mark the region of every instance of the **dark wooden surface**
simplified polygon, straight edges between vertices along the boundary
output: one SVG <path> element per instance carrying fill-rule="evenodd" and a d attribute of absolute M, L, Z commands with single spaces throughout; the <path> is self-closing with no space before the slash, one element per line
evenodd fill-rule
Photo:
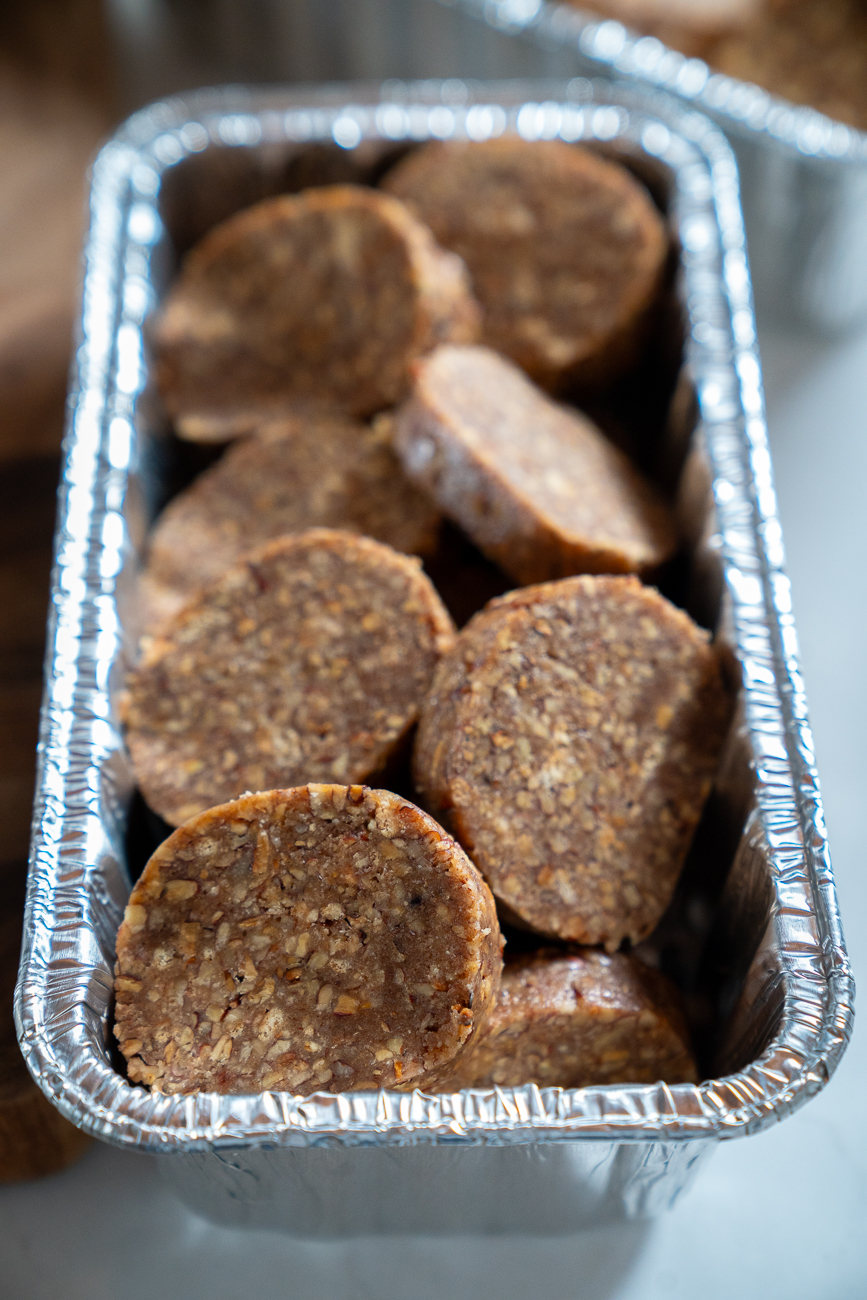
<path fill-rule="evenodd" d="M 41 1176 L 66 1166 L 89 1141 L 55 1111 L 29 1076 L 17 1045 L 12 1016 L 12 1001 L 19 956 L 33 790 L 59 456 L 86 209 L 88 167 L 112 119 L 111 62 L 100 0 L 0 0 L 0 373 L 0 827 L 0 1121 L 0 1182 Z"/>

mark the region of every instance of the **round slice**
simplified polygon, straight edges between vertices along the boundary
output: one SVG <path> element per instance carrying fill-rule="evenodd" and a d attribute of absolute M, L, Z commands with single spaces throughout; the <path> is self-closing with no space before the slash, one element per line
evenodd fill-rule
<path fill-rule="evenodd" d="M 198 441 L 222 441 L 255 428 L 266 413 L 291 404 L 323 402 L 363 416 L 400 401 L 409 387 L 409 363 L 442 340 L 472 341 L 478 334 L 478 312 L 460 259 L 438 247 L 429 232 L 396 199 L 356 186 L 332 186 L 266 200 L 228 219 L 209 233 L 185 259 L 180 275 L 159 314 L 152 332 L 158 388 L 181 436 Z"/>
<path fill-rule="evenodd" d="M 553 402 L 508 360 L 482 346 L 443 346 L 417 364 L 413 397 L 397 412 L 394 442 L 408 476 L 435 499 L 444 512 L 459 524 L 485 554 L 520 583 L 532 583 L 582 572 L 652 572 L 675 551 L 676 535 L 670 512 L 656 490 L 584 415 Z"/>
<path fill-rule="evenodd" d="M 481 142 L 433 143 L 411 154 L 386 176 L 384 188 L 413 207 L 441 244 L 462 256 L 483 310 L 483 340 L 510 357 L 545 387 L 558 388 L 569 382 L 597 384 L 608 380 L 631 362 L 662 279 L 669 244 L 663 220 L 644 188 L 624 167 L 561 141 L 527 141 L 512 136 Z"/>
<path fill-rule="evenodd" d="M 314 785 L 249 795 L 205 812 L 177 830 L 152 856 L 130 898 L 117 939 L 115 1031 L 132 1079 L 162 1093 L 287 1091 L 295 1093 L 431 1086 L 447 1071 L 482 1026 L 499 989 L 501 944 L 492 897 L 479 874 L 456 843 L 426 814 L 393 793 L 356 786 Z"/>
<path fill-rule="evenodd" d="M 590 951 L 569 956 L 552 952 L 535 954 L 507 963 L 503 972 L 501 993 L 485 1026 L 468 1051 L 460 1057 L 443 1090 L 455 1091 L 461 1088 L 518 1087 L 532 1082 L 541 1087 L 575 1088 L 616 1083 L 696 1082 L 698 1077 L 678 992 L 666 978 L 629 955 Z"/>
<path fill-rule="evenodd" d="M 149 806 L 172 825 L 246 791 L 276 788 L 321 779 L 360 781 L 383 768 L 413 728 L 439 656 L 451 644 L 453 624 L 417 559 L 400 555 L 384 544 L 335 530 L 316 529 L 278 540 L 250 554 L 182 610 L 147 646 L 142 662 L 130 675 L 125 706 L 127 741 L 140 788 Z"/>
<path fill-rule="evenodd" d="M 523 924 L 546 935 L 616 949 L 626 937 L 637 943 L 653 929 L 669 902 L 713 778 L 731 707 L 708 636 L 687 615 L 633 577 L 583 576 L 513 592 L 492 602 L 465 627 L 438 668 L 420 723 L 415 752 L 416 779 L 428 807 L 466 847 L 502 904 Z"/>
<path fill-rule="evenodd" d="M 391 446 L 391 417 L 381 415 L 371 427 L 347 416 L 289 417 L 262 427 L 255 435 L 232 446 L 219 461 L 170 502 L 157 521 L 149 542 L 143 591 L 152 611 L 149 626 L 180 608 L 198 589 L 216 579 L 249 549 L 282 535 L 321 525 L 368 535 L 404 553 L 429 554 L 436 546 L 441 516 L 429 498 L 408 482 Z"/>

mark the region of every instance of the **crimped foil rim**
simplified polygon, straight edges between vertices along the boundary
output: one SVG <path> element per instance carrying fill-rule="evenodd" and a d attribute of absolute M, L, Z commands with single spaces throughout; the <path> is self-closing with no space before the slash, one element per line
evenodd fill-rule
<path fill-rule="evenodd" d="M 379 87 L 333 87 L 303 93 L 219 88 L 161 103 L 136 114 L 104 148 L 94 166 L 82 309 L 65 445 L 22 967 L 15 1000 L 22 1051 L 35 1078 L 52 1101 L 79 1126 L 111 1142 L 168 1152 L 217 1146 L 452 1143 L 490 1144 L 587 1139 L 645 1142 L 718 1138 L 751 1133 L 790 1113 L 826 1084 L 851 1033 L 853 987 L 837 907 L 797 653 L 770 463 L 736 169 L 729 146 L 711 122 L 662 96 L 604 82 L 581 104 L 551 97 L 551 85 L 468 85 L 464 104 L 455 106 L 455 88 L 425 83 L 379 101 Z M 109 673 L 120 642 L 113 588 L 127 542 L 120 514 L 134 440 L 135 402 L 145 381 L 142 336 L 150 255 L 160 230 L 155 205 L 162 170 L 213 141 L 238 147 L 274 140 L 330 139 L 348 148 L 366 138 L 427 138 L 500 129 L 506 121 L 526 136 L 628 140 L 667 163 L 678 178 L 677 213 L 692 337 L 688 345 L 713 472 L 719 531 L 744 678 L 747 722 L 756 757 L 760 840 L 769 847 L 775 891 L 775 948 L 784 989 L 783 1015 L 772 1044 L 747 1070 L 698 1085 L 626 1085 L 570 1090 L 527 1087 L 438 1095 L 379 1093 L 163 1097 L 129 1087 L 95 1041 L 105 1022 L 112 978 L 105 958 L 125 899 L 119 881 L 121 776 L 107 784 L 122 743 L 108 706 Z"/>
<path fill-rule="evenodd" d="M 469 13 L 495 28 L 516 34 L 529 33 L 547 43 L 574 47 L 579 54 L 599 65 L 606 65 L 619 77 L 634 77 L 688 101 L 713 117 L 732 135 L 766 134 L 803 157 L 859 163 L 867 162 L 867 133 L 831 118 L 812 107 L 792 103 L 754 84 L 717 72 L 701 59 L 681 54 L 654 37 L 637 34 L 616 20 L 598 18 L 567 3 L 550 3 L 545 0 L 437 0 L 440 4 Z"/>

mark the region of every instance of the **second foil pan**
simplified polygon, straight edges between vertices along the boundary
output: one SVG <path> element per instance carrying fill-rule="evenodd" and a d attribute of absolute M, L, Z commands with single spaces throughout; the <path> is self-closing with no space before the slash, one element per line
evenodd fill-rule
<path fill-rule="evenodd" d="M 638 35 L 617 22 L 600 20 L 570 4 L 525 0 L 277 0 L 248 5 L 241 0 L 205 0 L 183 7 L 166 0 L 144 0 L 135 7 L 113 0 L 113 20 L 124 100 L 130 109 L 147 100 L 194 85 L 221 82 L 323 82 L 348 79 L 624 77 L 669 92 L 699 108 L 722 127 L 737 155 L 755 291 L 760 309 L 820 331 L 837 332 L 857 326 L 867 313 L 867 135 L 807 107 L 794 106 L 754 85 L 715 72 L 699 59 L 686 57 L 652 37 Z"/>
<path fill-rule="evenodd" d="M 802 687 L 768 450 L 736 168 L 729 146 L 711 122 L 665 97 L 602 83 L 572 98 L 567 84 L 457 87 L 448 84 L 204 92 L 154 105 L 129 121 L 95 161 L 82 307 L 65 447 L 27 911 L 16 1011 L 22 1051 L 39 1086 L 72 1122 L 109 1143 L 159 1153 L 164 1174 L 195 1209 L 221 1221 L 323 1237 L 366 1232 L 559 1232 L 617 1216 L 653 1213 L 676 1198 L 718 1139 L 755 1134 L 808 1101 L 830 1078 L 851 1031 L 852 985 L 838 914 Z M 432 139 L 483 139 L 505 133 L 581 142 L 622 159 L 645 181 L 668 219 L 678 257 L 669 319 L 682 322 L 684 369 L 664 445 L 667 480 L 675 490 L 686 551 L 684 604 L 730 648 L 742 705 L 708 810 L 702 845 L 655 940 L 659 958 L 679 972 L 703 1029 L 704 1080 L 698 1085 L 625 1085 L 566 1090 L 532 1085 L 439 1095 L 379 1093 L 160 1096 L 129 1085 L 112 1054 L 112 980 L 115 935 L 146 840 L 115 703 L 135 641 L 135 585 L 147 524 L 168 490 L 179 452 L 149 385 L 144 327 L 183 250 L 219 218 L 322 167 L 370 180 L 384 157 Z"/>

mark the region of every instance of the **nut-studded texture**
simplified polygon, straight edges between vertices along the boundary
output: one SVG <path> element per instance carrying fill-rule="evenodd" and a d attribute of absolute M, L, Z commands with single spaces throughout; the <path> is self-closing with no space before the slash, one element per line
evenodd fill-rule
<path fill-rule="evenodd" d="M 650 572 L 675 550 L 676 538 L 670 512 L 653 487 L 586 417 L 551 400 L 505 358 L 482 346 L 442 346 L 418 363 L 412 396 L 396 414 L 395 445 L 409 477 L 432 496 L 489 557 L 520 583 L 538 582 L 582 572 Z"/>
<path fill-rule="evenodd" d="M 332 186 L 267 200 L 236 215 L 211 231 L 188 255 L 153 328 L 157 383 L 180 435 L 198 441 L 220 441 L 255 428 L 265 413 L 293 403 L 321 401 L 362 417 L 399 401 L 409 388 L 409 363 L 442 340 L 471 341 L 477 337 L 479 314 L 461 259 L 437 246 L 429 231 L 393 198 L 360 187 Z"/>
<path fill-rule="evenodd" d="M 115 1031 L 132 1080 L 166 1093 L 288 1091 L 296 1093 L 431 1086 L 471 1042 L 499 992 L 501 942 L 492 898 L 477 869 L 427 814 L 390 792 L 358 786 L 312 785 L 249 795 L 205 812 L 178 829 L 153 855 L 131 896 L 117 940 Z"/>
<path fill-rule="evenodd" d="M 731 707 L 708 636 L 684 613 L 633 577 L 581 576 L 517 591 L 495 600 L 469 622 L 439 666 L 421 718 L 415 753 L 416 780 L 429 808 L 465 846 L 500 900 L 522 923 L 544 934 L 615 949 L 625 937 L 637 942 L 652 930 L 669 902 L 713 778 Z"/>
<path fill-rule="evenodd" d="M 465 1087 L 512 1087 L 534 1082 L 540 1086 L 572 1088 L 613 1083 L 696 1082 L 698 1078 L 686 1024 L 676 988 L 663 976 L 627 954 L 608 955 L 590 950 L 580 954 L 539 953 L 509 962 L 504 969 L 500 996 L 483 1030 L 459 1060 L 442 1090 L 453 1091 Z"/>
<path fill-rule="evenodd" d="M 344 415 L 294 415 L 264 426 L 252 437 L 240 441 L 164 509 L 150 538 L 143 592 L 152 609 L 149 626 L 176 610 L 198 589 L 216 579 L 248 550 L 279 536 L 321 526 L 358 532 L 384 542 L 402 552 L 425 555 L 435 549 L 441 516 L 429 498 L 409 484 L 391 447 L 391 417 L 382 414 L 371 427 Z"/>
<path fill-rule="evenodd" d="M 429 144 L 400 163 L 386 178 L 385 188 L 412 206 L 444 245 L 463 257 L 483 311 L 483 341 L 512 358 L 543 386 L 555 388 L 569 382 L 598 383 L 607 381 L 631 361 L 661 281 L 668 245 L 664 222 L 643 186 L 623 167 L 567 143 L 505 137 L 484 142 L 454 142 Z"/>
<path fill-rule="evenodd" d="M 130 674 L 125 705 L 127 740 L 140 788 L 149 805 L 173 825 L 247 790 L 265 790 L 321 779 L 359 781 L 382 769 L 413 727 L 437 660 L 453 639 L 452 621 L 417 561 L 373 540 L 334 530 L 315 529 L 271 543 L 250 554 L 192 601 L 147 644 L 140 666 Z"/>

